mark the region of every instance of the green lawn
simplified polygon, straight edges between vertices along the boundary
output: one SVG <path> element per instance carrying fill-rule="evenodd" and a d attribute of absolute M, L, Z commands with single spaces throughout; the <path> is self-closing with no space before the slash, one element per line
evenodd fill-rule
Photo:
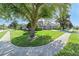
<path fill-rule="evenodd" d="M 28 40 L 28 32 L 27 31 L 17 30 L 13 30 L 15 31 L 11 31 L 11 36 L 12 40 L 11 41 L 14 45 L 23 47 L 30 46 L 39 46 L 44 45 L 52 41 L 56 38 L 63 34 L 63 32 L 55 31 L 50 30 L 46 30 L 38 31 L 35 33 L 37 37 L 35 40 L 31 41 Z"/>
<path fill-rule="evenodd" d="M 3 35 L 7 32 L 5 30 L 4 32 L 0 32 L 0 38 L 4 36 Z"/>
<path fill-rule="evenodd" d="M 56 55 L 65 56 L 79 56 L 79 34 L 73 34 L 75 33 L 71 34 L 70 38 L 67 45 L 65 46 L 63 50 L 62 50 Z"/>

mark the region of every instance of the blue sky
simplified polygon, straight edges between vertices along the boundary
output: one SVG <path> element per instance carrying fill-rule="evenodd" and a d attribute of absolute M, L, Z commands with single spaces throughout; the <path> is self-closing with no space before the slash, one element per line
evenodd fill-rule
<path fill-rule="evenodd" d="M 74 4 L 76 3 L 72 4 L 71 9 L 71 13 L 70 11 L 71 15 L 71 19 L 70 19 L 73 25 L 78 26 L 79 26 L 79 4 Z"/>
<path fill-rule="evenodd" d="M 77 2 L 75 5 L 75 3 L 71 5 L 71 9 L 70 13 L 71 15 L 70 19 L 73 25 L 77 26 L 78 25 L 79 27 L 79 4 Z M 3 21 L 5 20 L 0 19 L 0 24 L 4 24 L 5 23 L 7 25 L 11 23 L 10 21 L 8 22 Z M 25 23 L 27 22 L 21 20 L 17 22 L 20 24 Z"/>

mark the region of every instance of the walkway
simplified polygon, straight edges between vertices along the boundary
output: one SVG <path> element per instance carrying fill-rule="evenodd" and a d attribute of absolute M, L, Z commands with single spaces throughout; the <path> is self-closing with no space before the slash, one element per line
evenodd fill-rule
<path fill-rule="evenodd" d="M 61 36 L 54 41 L 46 45 L 35 47 L 21 47 L 13 46 L 15 45 L 11 44 L 10 39 L 10 32 L 7 32 L 1 40 L 0 38 L 0 55 L 3 56 L 50 56 L 54 55 L 60 50 L 64 47 L 67 42 L 68 39 L 70 35 L 70 33 L 66 33 Z"/>

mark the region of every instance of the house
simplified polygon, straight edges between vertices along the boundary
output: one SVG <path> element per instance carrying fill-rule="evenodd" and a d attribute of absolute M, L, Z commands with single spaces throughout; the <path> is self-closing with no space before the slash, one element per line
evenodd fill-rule
<path fill-rule="evenodd" d="M 48 19 L 50 20 L 44 19 L 39 19 L 37 23 L 37 25 L 39 28 L 46 29 L 52 29 L 58 26 L 59 26 L 61 25 L 57 22 L 55 21 L 57 20 L 53 20 L 51 19 L 52 20 Z M 27 25 L 26 27 L 27 23 L 26 25 L 21 25 L 21 29 L 24 30 L 28 30 Z M 28 23 L 29 23 L 29 22 L 28 21 Z"/>
<path fill-rule="evenodd" d="M 37 24 L 39 28 L 46 29 L 52 29 L 58 26 L 59 26 L 61 25 L 57 22 L 55 21 L 57 20 L 48 19 L 50 20 L 44 19 L 39 19 Z"/>

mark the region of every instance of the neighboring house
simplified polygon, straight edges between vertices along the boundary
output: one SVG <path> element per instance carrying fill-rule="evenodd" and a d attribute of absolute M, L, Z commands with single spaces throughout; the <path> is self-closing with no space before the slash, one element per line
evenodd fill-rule
<path fill-rule="evenodd" d="M 57 20 L 51 20 L 53 19 L 49 20 L 43 19 L 39 19 L 37 25 L 38 23 L 38 27 L 44 29 L 52 29 L 58 26 L 59 26 L 61 25 L 57 22 L 55 21 Z"/>

